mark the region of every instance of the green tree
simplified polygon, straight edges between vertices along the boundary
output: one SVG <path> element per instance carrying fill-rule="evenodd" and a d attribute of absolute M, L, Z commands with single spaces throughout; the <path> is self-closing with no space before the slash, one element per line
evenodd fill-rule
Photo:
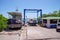
<path fill-rule="evenodd" d="M 58 12 L 58 16 L 60 17 L 60 9 Z"/>
<path fill-rule="evenodd" d="M 7 18 L 6 18 L 2 15 L 0 13 L 0 30 L 2 30 L 6 28 L 7 26 Z"/>
<path fill-rule="evenodd" d="M 47 17 L 47 14 L 43 14 L 42 17 Z"/>

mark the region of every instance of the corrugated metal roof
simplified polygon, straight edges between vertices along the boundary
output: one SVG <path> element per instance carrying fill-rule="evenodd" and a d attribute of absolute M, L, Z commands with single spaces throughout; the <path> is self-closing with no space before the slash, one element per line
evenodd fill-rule
<path fill-rule="evenodd" d="M 44 17 L 46 18 L 41 18 L 44 19 L 60 19 L 60 17 Z"/>

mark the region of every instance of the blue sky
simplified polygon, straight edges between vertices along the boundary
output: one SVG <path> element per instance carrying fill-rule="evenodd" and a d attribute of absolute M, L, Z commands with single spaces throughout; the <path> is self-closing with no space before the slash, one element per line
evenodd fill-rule
<path fill-rule="evenodd" d="M 52 12 L 56 10 L 59 10 L 60 9 L 60 5 L 58 4 L 60 4 L 60 0 L 0 0 L 0 15 L 2 13 L 4 16 L 8 18 L 8 16 L 7 12 L 15 11 L 17 6 L 19 10 L 20 13 L 21 11 L 23 15 L 23 10 L 26 9 L 42 9 L 43 13 L 47 13 Z"/>

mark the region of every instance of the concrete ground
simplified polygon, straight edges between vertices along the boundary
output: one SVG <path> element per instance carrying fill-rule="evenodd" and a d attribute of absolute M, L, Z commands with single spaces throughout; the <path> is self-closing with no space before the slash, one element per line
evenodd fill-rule
<path fill-rule="evenodd" d="M 15 30 L 13 31 L 6 31 L 0 32 L 0 40 L 19 40 L 20 39 L 20 35 L 21 31 L 19 30 Z"/>
<path fill-rule="evenodd" d="M 60 40 L 60 33 L 55 31 L 57 30 L 55 29 L 51 29 L 45 28 L 38 26 L 28 26 L 26 27 L 22 27 L 22 29 L 20 30 L 18 30 L 7 32 L 6 31 L 0 32 L 0 40 Z"/>
<path fill-rule="evenodd" d="M 37 26 L 38 27 L 34 27 L 30 26 L 32 27 L 27 27 L 27 33 L 28 39 L 47 39 L 45 40 L 49 39 L 54 40 L 52 39 L 56 40 L 60 40 L 60 33 L 56 32 L 56 30 L 54 29 L 49 29 Z"/>

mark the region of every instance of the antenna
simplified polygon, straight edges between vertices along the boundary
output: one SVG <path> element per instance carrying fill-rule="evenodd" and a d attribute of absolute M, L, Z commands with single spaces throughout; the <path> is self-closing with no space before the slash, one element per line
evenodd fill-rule
<path fill-rule="evenodd" d="M 16 7 L 16 11 L 18 11 L 18 7 Z"/>

